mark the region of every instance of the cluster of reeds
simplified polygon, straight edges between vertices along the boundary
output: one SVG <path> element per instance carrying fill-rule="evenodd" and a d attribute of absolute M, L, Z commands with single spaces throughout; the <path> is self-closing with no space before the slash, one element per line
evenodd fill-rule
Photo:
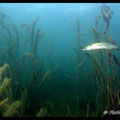
<path fill-rule="evenodd" d="M 103 116 L 103 111 L 105 110 L 109 110 L 107 111 L 114 109 L 114 110 L 119 108 L 119 99 L 118 95 L 119 91 L 119 86 L 116 84 L 119 84 L 119 77 L 117 71 L 117 69 L 115 65 L 120 66 L 120 63 L 118 57 L 115 55 L 114 55 L 112 51 L 96 50 L 97 51 L 93 51 L 86 53 L 86 55 L 92 62 L 92 74 L 93 78 L 92 78 L 96 84 L 95 84 L 91 87 L 94 87 L 93 95 L 97 97 L 91 98 L 89 101 L 88 99 L 89 104 L 88 102 L 86 106 L 87 110 L 86 109 L 87 113 L 86 115 L 87 117 L 92 116 Z M 110 24 L 111 14 L 113 14 L 110 8 L 104 4 L 102 4 L 101 9 L 101 15 L 96 17 L 95 25 L 96 26 L 92 28 L 93 38 L 93 43 L 104 42 L 112 43 L 116 45 L 118 45 L 114 39 L 109 35 L 109 28 Z M 79 69 L 77 71 L 76 86 L 77 90 L 76 91 L 77 96 L 76 98 L 77 102 L 76 106 L 77 105 L 76 115 L 77 117 L 81 107 L 82 110 L 82 106 L 80 106 L 80 102 L 81 102 L 84 100 L 80 98 L 80 96 L 84 96 L 85 94 L 82 89 L 81 82 L 82 80 L 83 82 L 82 74 L 81 67 L 79 67 Z M 81 46 L 80 41 L 82 40 L 80 37 L 80 26 L 79 19 L 77 23 L 78 28 L 77 29 L 78 35 L 77 50 L 75 47 L 74 49 L 77 54 L 78 59 L 78 63 L 81 63 L 82 59 L 82 53 L 80 52 L 80 48 Z M 106 10 L 105 12 L 104 9 L 108 9 L 108 11 Z M 104 22 L 99 22 L 101 20 Z M 106 11 L 109 13 L 105 13 Z M 97 92 L 95 92 L 94 91 L 95 91 L 97 90 Z M 86 105 L 85 101 L 84 102 Z M 92 111 L 94 112 L 89 112 Z M 97 84 L 97 88 L 96 87 Z"/>
<path fill-rule="evenodd" d="M 45 33 L 40 29 L 42 28 L 36 28 L 36 25 L 41 17 L 36 18 L 31 25 L 21 25 L 24 29 L 24 34 L 21 38 L 20 34 L 22 34 L 18 30 L 17 25 L 13 24 L 12 23 L 9 27 L 6 19 L 10 19 L 10 17 L 6 16 L 1 16 L 4 14 L 2 10 L 0 13 L 0 23 L 2 27 L 1 31 L 0 48 L 0 68 L 1 66 L 0 73 L 0 96 L 2 95 L 5 90 L 8 97 L 3 100 L 0 102 L 0 106 L 4 106 L 4 111 L 2 116 L 8 117 L 9 116 L 23 116 L 26 114 L 30 114 L 28 109 L 32 109 L 31 105 L 33 106 L 35 110 L 34 112 L 42 106 L 42 104 L 38 105 L 40 103 L 41 97 L 41 93 L 40 95 L 42 85 L 49 77 L 51 73 L 51 69 L 46 70 L 45 72 L 43 60 L 37 55 L 39 44 L 40 46 L 40 40 L 45 37 Z M 25 37 L 24 44 L 24 48 L 21 55 L 20 46 L 21 43 L 20 39 L 24 39 Z M 40 110 L 40 114 L 36 115 L 41 117 L 41 111 L 44 111 L 44 109 Z M 31 104 L 34 102 L 35 106 Z M 11 86 L 8 86 L 10 82 Z M 8 78 L 6 77 L 10 77 L 10 79 Z"/>
<path fill-rule="evenodd" d="M 117 74 L 117 66 L 115 69 L 115 65 L 116 63 L 119 67 L 119 63 L 117 58 L 114 54 L 114 53 L 108 50 L 108 51 L 105 52 L 101 51 L 96 51 L 90 54 L 91 53 L 86 53 L 87 57 L 93 62 L 93 71 L 95 75 L 94 77 L 96 78 L 98 87 L 98 92 L 96 96 L 96 108 L 97 106 L 96 112 L 96 116 L 103 116 L 103 111 L 105 110 L 109 111 L 115 109 L 113 110 L 117 110 L 119 108 L 118 99 L 119 87 L 120 86 L 116 85 L 119 79 L 119 78 Z M 105 26 L 105 32 L 103 33 L 101 29 L 101 33 L 97 32 L 100 31 L 98 28 L 98 20 L 96 25 L 93 29 L 94 41 L 92 42 L 105 42 L 117 44 L 109 34 L 108 27 L 108 26 L 110 22 L 110 18 L 109 21 L 105 22 L 107 21 L 104 22 Z M 101 24 L 101 28 L 103 29 L 103 24 Z M 103 19 L 104 21 L 104 17 L 102 12 Z M 115 77 L 115 76 L 117 76 L 117 81 Z M 104 7 L 106 6 L 101 6 Z"/>

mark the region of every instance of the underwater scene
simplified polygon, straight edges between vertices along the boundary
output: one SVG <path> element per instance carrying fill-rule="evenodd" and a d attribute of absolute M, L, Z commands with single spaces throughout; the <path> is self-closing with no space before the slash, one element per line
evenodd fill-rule
<path fill-rule="evenodd" d="M 112 115 L 120 115 L 120 43 L 120 3 L 0 3 L 0 117 L 106 117 Z"/>

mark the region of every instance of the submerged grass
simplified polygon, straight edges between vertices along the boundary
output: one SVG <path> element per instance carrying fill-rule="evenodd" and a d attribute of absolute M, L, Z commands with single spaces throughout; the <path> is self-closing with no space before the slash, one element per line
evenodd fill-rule
<path fill-rule="evenodd" d="M 43 108 L 42 107 L 38 113 L 37 113 L 36 117 L 46 117 L 47 115 L 47 109 L 48 108 L 44 107 Z"/>
<path fill-rule="evenodd" d="M 96 58 L 88 53 L 86 53 L 87 57 L 88 57 L 94 62 L 92 63 L 96 63 L 95 64 L 100 71 L 103 79 L 105 83 L 105 72 L 100 62 L 96 59 L 94 59 Z"/>
<path fill-rule="evenodd" d="M 26 109 L 27 97 L 27 92 L 25 88 L 21 88 L 21 114 L 23 117 Z"/>
<path fill-rule="evenodd" d="M 46 103 L 47 108 L 51 114 L 54 114 L 55 112 L 55 108 L 52 102 L 48 101 Z"/>
<path fill-rule="evenodd" d="M 2 95 L 5 91 L 8 86 L 9 86 L 11 79 L 9 79 L 6 77 L 5 77 L 1 86 L 0 87 L 0 96 L 2 96 Z"/>
<path fill-rule="evenodd" d="M 10 98 L 7 98 L 3 100 L 0 102 L 0 107 L 7 103 L 9 99 Z"/>
<path fill-rule="evenodd" d="M 11 44 L 9 48 L 7 48 L 3 54 L 5 57 L 6 53 L 7 53 L 12 49 L 15 47 L 16 43 L 16 42 L 16 41 L 12 43 L 14 44 Z"/>
<path fill-rule="evenodd" d="M 102 37 L 101 36 L 97 31 L 95 27 L 93 27 L 92 30 L 93 30 L 94 38 L 94 42 L 100 42 L 100 41 Z"/>
<path fill-rule="evenodd" d="M 6 117 L 13 117 L 21 115 L 20 114 L 17 110 L 21 105 L 21 101 L 16 101 L 12 103 L 8 108 L 8 110 L 5 110 L 7 111 L 3 113 L 3 116 Z"/>
<path fill-rule="evenodd" d="M 35 27 L 40 18 L 41 17 L 39 17 L 35 19 L 32 24 L 31 37 L 31 51 L 33 54 L 33 49 L 34 45 L 33 47 L 34 43 L 34 37 Z"/>
<path fill-rule="evenodd" d="M 51 73 L 52 71 L 49 69 L 45 74 L 40 82 L 39 87 L 42 85 L 45 80 L 47 80 L 47 79 Z"/>
<path fill-rule="evenodd" d="M 66 117 L 72 117 L 72 113 L 71 112 L 70 107 L 67 103 L 64 103 L 60 105 L 65 105 L 67 109 Z"/>

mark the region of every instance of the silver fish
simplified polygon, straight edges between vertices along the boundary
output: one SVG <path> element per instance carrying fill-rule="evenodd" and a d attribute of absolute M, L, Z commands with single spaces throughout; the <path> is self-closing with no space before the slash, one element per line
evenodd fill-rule
<path fill-rule="evenodd" d="M 89 45 L 82 49 L 82 50 L 86 51 L 95 50 L 100 50 L 104 49 L 109 50 L 117 49 L 118 50 L 119 49 L 118 46 L 110 43 L 104 42 L 99 42 L 101 43 L 96 43 Z"/>

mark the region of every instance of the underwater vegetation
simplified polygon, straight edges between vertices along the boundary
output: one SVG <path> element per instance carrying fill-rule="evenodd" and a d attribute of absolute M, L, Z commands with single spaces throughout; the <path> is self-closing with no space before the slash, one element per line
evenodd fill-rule
<path fill-rule="evenodd" d="M 49 49 L 47 45 L 45 45 L 48 53 L 46 55 L 46 60 L 41 57 L 42 40 L 50 39 L 49 38 L 46 30 L 42 29 L 42 27 L 38 24 L 41 23 L 41 18 L 40 16 L 36 18 L 30 23 L 22 23 L 21 26 L 16 25 L 14 20 L 9 16 L 4 13 L 2 9 L 0 9 L 0 117 L 103 117 L 108 116 L 103 114 L 104 111 L 116 110 L 116 111 L 120 109 L 120 77 L 119 72 L 120 68 L 120 59 L 114 51 L 119 52 L 119 49 L 115 50 L 103 49 L 88 51 L 83 51 L 83 39 L 82 35 L 87 36 L 86 34 L 82 33 L 82 29 L 80 21 L 78 17 L 76 23 L 76 39 L 77 46 L 72 49 L 75 57 L 71 59 L 68 58 L 70 62 L 68 62 L 68 72 L 63 68 L 61 64 L 55 63 L 52 58 L 52 54 L 53 53 L 49 54 Z M 99 43 L 104 43 L 111 44 L 120 48 L 119 44 L 117 43 L 109 32 L 112 16 L 114 14 L 110 7 L 105 4 L 101 4 L 99 9 L 101 14 L 96 16 L 94 25 L 91 30 L 92 36 L 92 44 Z M 72 66 L 73 59 L 76 61 L 75 66 L 75 70 L 73 74 L 70 69 L 71 64 Z M 21 46 L 24 48 L 21 51 Z M 18 28 L 21 27 L 22 31 Z"/>

